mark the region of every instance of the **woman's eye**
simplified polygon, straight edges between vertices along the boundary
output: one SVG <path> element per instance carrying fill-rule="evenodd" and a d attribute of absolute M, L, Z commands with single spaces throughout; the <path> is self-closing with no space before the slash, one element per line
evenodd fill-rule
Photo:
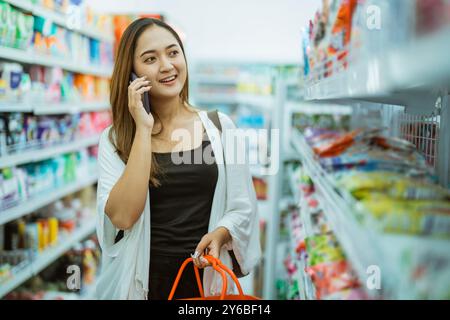
<path fill-rule="evenodd" d="M 179 52 L 176 50 L 172 51 L 170 53 L 171 56 L 176 56 Z"/>
<path fill-rule="evenodd" d="M 147 63 L 155 61 L 157 59 L 154 57 L 150 57 L 146 59 L 145 58 L 144 63 Z"/>

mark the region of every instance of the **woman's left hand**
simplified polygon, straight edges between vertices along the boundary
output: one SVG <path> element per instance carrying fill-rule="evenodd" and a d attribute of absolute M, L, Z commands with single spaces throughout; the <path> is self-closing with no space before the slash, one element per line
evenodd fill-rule
<path fill-rule="evenodd" d="M 213 231 L 203 236 L 196 249 L 193 257 L 193 261 L 195 265 L 199 268 L 203 268 L 209 265 L 209 264 L 206 260 L 201 257 L 205 254 L 211 255 L 216 258 L 219 258 L 219 254 L 222 247 L 226 243 L 231 240 L 231 236 L 228 230 L 224 227 L 219 227 Z"/>

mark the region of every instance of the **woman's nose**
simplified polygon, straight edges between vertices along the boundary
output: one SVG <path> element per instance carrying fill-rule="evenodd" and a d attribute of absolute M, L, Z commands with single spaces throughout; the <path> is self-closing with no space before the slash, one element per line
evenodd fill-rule
<path fill-rule="evenodd" d="M 160 70 L 161 72 L 165 72 L 169 71 L 173 69 L 173 66 L 168 59 L 163 58 L 162 60 L 161 58 L 161 65 Z"/>

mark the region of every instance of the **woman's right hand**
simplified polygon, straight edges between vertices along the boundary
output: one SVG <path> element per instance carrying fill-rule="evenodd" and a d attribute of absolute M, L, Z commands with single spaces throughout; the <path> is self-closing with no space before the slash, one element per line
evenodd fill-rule
<path fill-rule="evenodd" d="M 147 113 L 143 105 L 142 99 L 142 95 L 147 92 L 151 89 L 150 81 L 147 81 L 145 75 L 144 77 L 138 78 L 131 82 L 128 88 L 128 107 L 131 114 L 135 122 L 137 128 L 146 128 L 152 130 L 154 123 L 154 119 L 151 113 Z"/>

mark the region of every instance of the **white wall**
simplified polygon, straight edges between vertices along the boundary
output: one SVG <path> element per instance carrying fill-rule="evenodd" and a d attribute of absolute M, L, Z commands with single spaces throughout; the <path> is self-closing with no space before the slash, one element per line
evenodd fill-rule
<path fill-rule="evenodd" d="M 91 5 L 99 11 L 113 13 L 164 13 L 170 22 L 183 31 L 186 37 L 185 43 L 187 53 L 189 60 L 210 60 L 295 63 L 302 62 L 301 43 L 301 28 L 307 25 L 321 3 L 321 0 L 159 0 L 90 0 Z"/>

